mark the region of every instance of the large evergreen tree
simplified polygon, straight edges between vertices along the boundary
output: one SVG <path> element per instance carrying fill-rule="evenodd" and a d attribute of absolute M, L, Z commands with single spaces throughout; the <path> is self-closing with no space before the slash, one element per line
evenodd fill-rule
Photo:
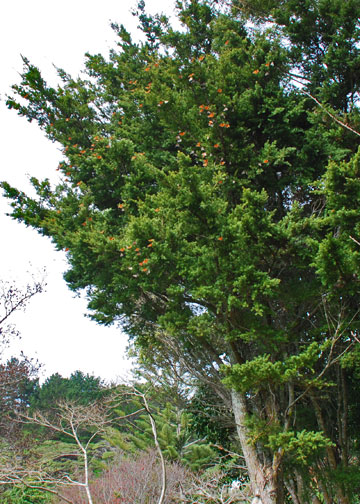
<path fill-rule="evenodd" d="M 78 370 L 72 373 L 69 378 L 62 377 L 60 374 L 56 373 L 47 378 L 43 384 L 37 386 L 31 395 L 30 400 L 31 409 L 35 409 L 48 413 L 49 410 L 56 409 L 59 403 L 64 402 L 72 402 L 83 405 L 90 404 L 101 398 L 105 393 L 105 389 L 100 377 L 96 377 L 82 372 Z"/>
<path fill-rule="evenodd" d="M 226 12 L 202 1 L 177 2 L 183 30 L 175 31 L 163 16 L 148 17 L 141 2 L 138 14 L 146 41 L 136 44 L 123 26 L 113 26 L 119 37 L 119 51 L 111 51 L 109 61 L 100 55 L 87 55 L 85 77 L 74 79 L 60 69 L 61 87 L 49 88 L 38 69 L 26 60 L 22 83 L 13 87 L 17 97 L 8 99 L 8 105 L 30 120 L 36 120 L 50 139 L 63 145 L 63 158 L 58 167 L 64 178 L 55 188 L 46 181 L 32 180 L 39 198 L 31 198 L 3 182 L 4 191 L 13 201 L 13 217 L 36 228 L 68 253 L 69 269 L 65 277 L 72 290 L 86 289 L 95 320 L 107 324 L 122 320 L 141 358 L 160 363 L 179 358 L 189 372 L 201 378 L 231 405 L 254 493 L 266 504 L 283 503 L 287 491 L 294 503 L 319 502 L 348 504 L 359 487 L 354 470 L 357 431 L 350 417 L 357 407 L 356 395 L 358 361 L 359 225 L 357 202 L 359 197 L 358 108 L 359 73 L 358 22 L 360 7 L 356 1 L 320 0 L 269 2 L 235 2 Z"/>

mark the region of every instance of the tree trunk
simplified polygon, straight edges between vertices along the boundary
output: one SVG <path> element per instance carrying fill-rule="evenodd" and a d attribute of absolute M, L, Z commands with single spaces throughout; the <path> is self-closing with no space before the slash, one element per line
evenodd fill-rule
<path fill-rule="evenodd" d="M 288 478 L 285 484 L 288 491 L 291 497 L 292 501 L 293 504 L 302 504 L 302 500 L 298 494 L 298 489 L 294 479 L 292 478 Z"/>
<path fill-rule="evenodd" d="M 310 396 L 314 409 L 318 424 L 320 428 L 324 433 L 328 437 L 329 437 L 326 426 L 325 420 L 324 420 L 320 406 L 314 394 L 310 394 Z M 326 448 L 327 460 L 330 468 L 334 471 L 336 470 L 337 466 L 336 456 L 334 448 L 331 446 Z M 345 495 L 341 485 L 337 484 L 336 487 L 336 493 L 339 504 L 349 504 L 349 498 Z M 341 430 L 341 424 L 338 429 Z M 340 436 L 341 438 L 341 431 Z"/>
<path fill-rule="evenodd" d="M 249 433 L 246 424 L 246 419 L 247 411 L 245 395 L 232 389 L 231 395 L 232 399 L 232 404 L 237 431 L 248 471 L 254 498 L 257 497 L 257 504 L 283 504 L 283 488 L 279 488 L 283 483 L 279 484 L 276 471 L 274 471 L 271 465 L 262 464 L 255 447 L 249 443 Z"/>

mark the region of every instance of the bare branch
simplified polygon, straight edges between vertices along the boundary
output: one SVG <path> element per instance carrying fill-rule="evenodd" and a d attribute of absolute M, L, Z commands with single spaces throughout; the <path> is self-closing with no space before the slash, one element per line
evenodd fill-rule
<path fill-rule="evenodd" d="M 354 238 L 350 235 L 349 234 L 349 238 L 355 242 L 356 244 L 360 246 L 360 242 Z"/>
<path fill-rule="evenodd" d="M 149 417 L 152 429 L 154 441 L 156 448 L 158 452 L 161 463 L 162 473 L 162 487 L 160 496 L 157 504 L 163 504 L 165 497 L 167 480 L 166 479 L 166 469 L 164 457 L 158 440 L 157 434 L 157 430 L 155 420 L 150 410 L 145 394 L 138 390 L 134 387 L 133 389 L 136 396 L 141 398 L 145 409 Z"/>
<path fill-rule="evenodd" d="M 301 93 L 307 96 L 311 99 L 332 119 L 341 126 L 345 128 L 350 131 L 356 135 L 360 137 L 360 133 L 339 119 L 333 114 L 318 100 L 312 95 L 308 92 L 306 91 L 302 88 L 298 88 Z M 299 84 L 303 85 L 304 83 L 297 79 L 301 79 L 308 80 L 300 76 L 296 76 L 293 74 L 289 73 L 288 75 L 292 78 L 291 79 Z"/>

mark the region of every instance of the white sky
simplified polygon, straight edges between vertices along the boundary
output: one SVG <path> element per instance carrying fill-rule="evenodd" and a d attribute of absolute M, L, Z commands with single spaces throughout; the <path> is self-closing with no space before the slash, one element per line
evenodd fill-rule
<path fill-rule="evenodd" d="M 55 3 L 48 0 L 3 0 L 1 7 L 0 26 L 0 152 L 0 180 L 6 180 L 16 187 L 25 190 L 29 187 L 28 174 L 40 178 L 53 177 L 61 156 L 57 146 L 48 141 L 35 124 L 31 124 L 5 107 L 5 94 L 9 92 L 10 85 L 19 81 L 19 73 L 22 69 L 21 53 L 41 69 L 46 81 L 53 83 L 55 78 L 53 64 L 64 69 L 75 77 L 83 66 L 85 52 L 108 54 L 109 48 L 115 46 L 116 34 L 110 29 L 110 21 L 124 24 L 129 31 L 135 32 L 137 21 L 129 12 L 136 3 L 132 0 L 65 0 Z M 21 342 L 11 346 L 11 354 L 15 354 L 21 349 L 30 357 L 36 357 L 44 366 L 43 377 L 56 372 L 66 376 L 79 369 L 107 380 L 115 380 L 126 375 L 131 366 L 125 355 L 127 337 L 116 327 L 107 328 L 99 326 L 85 317 L 86 303 L 84 299 L 74 298 L 61 276 L 67 267 L 64 253 L 56 252 L 50 241 L 4 215 L 7 210 L 7 202 L 0 197 L 0 223 L 1 235 L 0 258 L 0 279 L 15 279 L 19 285 L 31 282 L 31 273 L 36 278 L 41 277 L 41 270 L 45 267 L 47 271 L 47 291 L 33 298 L 25 313 L 18 314 L 13 320 L 23 336 Z M 171 15 L 173 11 L 173 0 L 147 0 L 147 11 L 163 11 Z"/>

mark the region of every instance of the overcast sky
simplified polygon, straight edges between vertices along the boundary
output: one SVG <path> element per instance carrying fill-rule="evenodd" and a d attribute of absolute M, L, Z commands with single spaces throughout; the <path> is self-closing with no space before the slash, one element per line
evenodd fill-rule
<path fill-rule="evenodd" d="M 130 11 L 136 2 L 132 0 L 65 0 L 55 3 L 47 0 L 17 1 L 4 0 L 1 6 L 0 29 L 0 148 L 0 180 L 6 180 L 16 187 L 25 190 L 29 189 L 28 176 L 54 179 L 61 155 L 57 146 L 49 142 L 35 124 L 31 124 L 5 107 L 5 100 L 11 84 L 18 82 L 22 66 L 21 53 L 41 69 L 45 79 L 53 84 L 56 78 L 53 65 L 62 68 L 74 76 L 78 75 L 83 65 L 85 52 L 107 54 L 110 48 L 115 46 L 115 34 L 110 27 L 110 21 L 124 24 L 130 31 L 135 32 L 137 23 Z M 117 327 L 105 328 L 97 325 L 84 316 L 86 309 L 86 300 L 77 298 L 68 290 L 62 276 L 67 267 L 64 253 L 56 252 L 50 241 L 6 216 L 9 204 L 1 197 L 0 202 L 0 224 L 1 234 L 0 257 L 0 279 L 14 279 L 20 286 L 32 281 L 31 274 L 38 280 L 46 267 L 46 292 L 33 298 L 25 313 L 18 314 L 13 320 L 22 334 L 21 343 L 12 343 L 11 354 L 15 354 L 21 349 L 30 357 L 36 357 L 44 365 L 43 378 L 57 372 L 65 376 L 78 369 L 109 380 L 124 377 L 131 366 L 125 355 L 127 338 Z M 156 1 L 146 1 L 149 12 L 163 11 L 171 15 L 173 11 L 173 0 Z"/>

